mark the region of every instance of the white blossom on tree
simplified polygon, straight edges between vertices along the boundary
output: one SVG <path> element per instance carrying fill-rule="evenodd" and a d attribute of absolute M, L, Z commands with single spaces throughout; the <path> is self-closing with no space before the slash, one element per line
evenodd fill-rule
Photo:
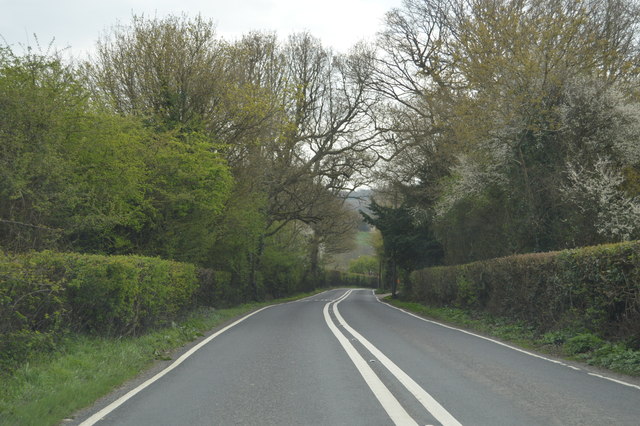
<path fill-rule="evenodd" d="M 568 184 L 564 186 L 563 192 L 582 214 L 587 215 L 593 218 L 596 231 L 601 235 L 611 240 L 624 241 L 637 237 L 640 227 L 640 199 L 636 197 L 629 197 L 621 188 L 624 178 L 620 170 L 608 159 L 600 158 L 596 162 L 592 170 L 575 164 L 567 164 Z"/>

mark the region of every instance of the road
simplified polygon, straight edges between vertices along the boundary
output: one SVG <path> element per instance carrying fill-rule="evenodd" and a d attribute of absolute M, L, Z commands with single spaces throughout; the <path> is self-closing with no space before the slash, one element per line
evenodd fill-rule
<path fill-rule="evenodd" d="M 559 361 L 515 348 L 487 338 L 419 318 L 378 301 L 371 290 L 333 290 L 309 298 L 260 310 L 219 331 L 182 356 L 167 369 L 133 389 L 127 394 L 96 409 L 81 425 L 369 425 L 640 425 L 640 387 L 636 379 L 601 374 L 578 364 Z"/>

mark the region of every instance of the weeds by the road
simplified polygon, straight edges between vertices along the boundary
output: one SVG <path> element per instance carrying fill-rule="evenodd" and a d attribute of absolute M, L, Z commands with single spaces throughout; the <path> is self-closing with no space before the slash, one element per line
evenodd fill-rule
<path fill-rule="evenodd" d="M 425 317 L 445 322 L 454 325 L 474 330 L 521 346 L 557 356 L 582 361 L 594 366 L 602 367 L 621 373 L 640 377 L 640 351 L 632 349 L 622 343 L 614 343 L 608 342 L 592 334 L 574 330 L 564 330 L 549 332 L 542 335 L 535 332 L 534 328 L 524 323 L 520 323 L 501 318 L 495 318 L 483 313 L 478 313 L 456 308 L 446 307 L 432 307 L 413 302 L 408 302 L 390 298 L 384 299 L 393 305 Z"/>
<path fill-rule="evenodd" d="M 197 338 L 213 328 L 232 319 L 269 303 L 245 305 L 228 309 L 203 309 L 193 313 L 182 321 L 139 337 L 117 338 L 94 337 L 83 335 L 67 335 L 54 353 L 37 355 L 10 374 L 0 372 L 0 425 L 56 425 L 78 410 L 90 404 L 150 366 L 157 359 L 171 359 L 172 351 Z M 271 302 L 283 302 L 307 296 L 299 295 L 295 297 Z"/>

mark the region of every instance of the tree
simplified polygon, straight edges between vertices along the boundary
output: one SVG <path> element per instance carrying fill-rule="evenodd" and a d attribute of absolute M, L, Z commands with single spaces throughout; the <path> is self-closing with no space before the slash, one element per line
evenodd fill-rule
<path fill-rule="evenodd" d="M 199 133 L 176 136 L 170 132 L 155 133 L 153 140 L 147 141 L 144 152 L 144 158 L 147 169 L 148 184 L 146 198 L 150 207 L 148 211 L 149 221 L 135 233 L 138 251 L 148 255 L 159 255 L 163 257 L 205 265 L 211 264 L 210 253 L 217 240 L 217 226 L 229 196 L 232 180 L 230 172 L 225 162 L 218 153 L 212 152 L 208 139 Z"/>
<path fill-rule="evenodd" d="M 309 267 L 307 279 L 315 283 L 320 280 L 321 262 L 329 259 L 334 255 L 347 252 L 355 246 L 355 237 L 360 216 L 347 206 L 344 198 L 327 191 L 324 201 L 313 206 L 319 220 L 308 225 L 310 230 L 309 243 Z"/>
<path fill-rule="evenodd" d="M 187 130 L 201 130 L 204 122 L 209 121 L 209 127 L 213 127 L 212 118 L 219 114 L 223 101 L 223 77 L 224 57 L 221 44 L 216 37 L 213 24 L 199 16 L 192 18 L 171 16 L 161 19 L 151 19 L 134 15 L 130 26 L 115 27 L 111 33 L 98 42 L 96 57 L 86 65 L 87 74 L 93 84 L 95 95 L 106 100 L 119 114 L 142 116 L 152 125 L 165 130 L 183 127 Z"/>
<path fill-rule="evenodd" d="M 510 253 L 556 249 L 577 243 L 575 230 L 567 231 L 567 220 L 575 219 L 561 189 L 567 182 L 569 159 L 577 155 L 576 146 L 583 145 L 566 132 L 564 118 L 574 85 L 586 83 L 592 87 L 624 89 L 627 97 L 637 96 L 631 82 L 638 80 L 637 24 L 640 10 L 635 2 L 620 0 L 601 2 L 563 1 L 407 0 L 402 7 L 387 14 L 387 25 L 379 41 L 382 51 L 374 87 L 387 98 L 394 141 L 401 149 L 385 175 L 430 218 L 438 239 L 444 244 L 448 262 L 461 262 Z M 597 129 L 595 123 L 585 126 L 588 133 Z M 591 165 L 598 157 L 590 154 Z"/>
<path fill-rule="evenodd" d="M 410 285 L 408 278 L 409 272 L 423 267 L 436 265 L 441 263 L 443 254 L 441 246 L 435 239 L 427 223 L 417 220 L 412 213 L 411 208 L 404 204 L 399 207 L 392 207 L 382 206 L 373 199 L 369 206 L 372 215 L 361 212 L 366 222 L 376 227 L 382 233 L 386 281 L 392 291 L 393 296 L 396 297 L 398 277 L 402 273 L 406 285 Z"/>
<path fill-rule="evenodd" d="M 378 132 L 371 125 L 369 109 L 375 98 L 367 89 L 370 67 L 365 55 L 356 52 L 347 56 L 338 56 L 323 48 L 318 40 L 305 33 L 291 36 L 285 48 L 287 92 L 284 100 L 285 124 L 269 154 L 273 165 L 266 177 L 269 204 L 268 208 L 270 220 L 281 224 L 289 220 L 300 220 L 306 223 L 316 222 L 318 218 L 314 216 L 314 205 L 323 202 L 326 191 L 336 193 L 347 190 L 358 184 L 359 174 L 372 167 L 377 160 L 376 149 L 382 146 L 381 140 L 377 139 Z"/>
<path fill-rule="evenodd" d="M 57 54 L 35 54 L 30 49 L 21 57 L 6 48 L 0 49 L 0 112 L 3 118 L 0 123 L 0 242 L 5 249 L 19 251 L 33 249 L 56 248 L 96 251 L 117 252 L 130 244 L 121 229 L 142 227 L 145 188 L 141 141 L 145 136 L 135 121 L 112 116 L 92 106 L 81 80 L 72 68 L 63 64 Z"/>
<path fill-rule="evenodd" d="M 349 268 L 349 272 L 353 273 L 369 275 L 375 275 L 378 271 L 378 260 L 373 256 L 361 256 L 357 258 L 350 261 Z"/>

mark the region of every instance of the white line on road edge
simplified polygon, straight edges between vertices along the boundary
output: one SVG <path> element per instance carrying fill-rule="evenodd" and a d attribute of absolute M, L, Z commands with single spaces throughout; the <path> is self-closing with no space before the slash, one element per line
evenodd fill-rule
<path fill-rule="evenodd" d="M 616 379 L 612 378 L 602 375 L 588 372 L 587 374 L 591 376 L 597 377 L 603 379 L 620 384 L 626 386 L 636 388 L 640 391 L 640 386 L 635 385 Z"/>
<path fill-rule="evenodd" d="M 341 325 L 382 363 L 398 380 L 422 405 L 428 412 L 432 415 L 444 426 L 462 426 L 459 422 L 427 392 L 407 374 L 376 347 L 348 324 L 341 315 L 338 308 L 338 304 L 344 299 L 339 299 L 333 307 L 335 315 Z"/>
<path fill-rule="evenodd" d="M 377 301 L 389 307 L 400 311 L 406 314 L 414 317 L 425 322 L 429 323 L 460 332 L 488 341 L 524 354 L 572 369 L 579 371 L 584 371 L 579 368 L 566 363 L 539 355 L 497 340 L 490 338 L 462 329 L 454 327 L 431 320 L 424 318 L 413 313 L 397 307 L 390 304 L 381 302 L 376 296 L 374 291 L 374 296 Z M 640 390 L 640 386 L 605 376 L 600 375 L 587 372 L 587 374 L 596 377 L 611 381 L 622 385 Z"/>
<path fill-rule="evenodd" d="M 186 352 L 170 365 L 160 372 L 137 387 L 110 404 L 81 423 L 80 426 L 91 426 L 98 422 L 128 400 L 178 366 L 194 353 L 215 338 L 229 329 L 252 316 L 266 309 L 276 305 L 270 305 L 253 312 L 241 318 L 210 336 Z"/>
<path fill-rule="evenodd" d="M 353 290 L 349 290 L 340 298 L 335 301 L 325 304 L 323 311 L 325 320 L 329 328 L 338 340 L 362 376 L 369 387 L 391 419 L 396 425 L 417 425 L 413 418 L 408 414 L 393 395 L 358 352 L 349 342 L 347 338 L 338 329 L 331 318 L 329 312 L 329 306 L 333 303 L 337 303 L 347 297 Z"/>

